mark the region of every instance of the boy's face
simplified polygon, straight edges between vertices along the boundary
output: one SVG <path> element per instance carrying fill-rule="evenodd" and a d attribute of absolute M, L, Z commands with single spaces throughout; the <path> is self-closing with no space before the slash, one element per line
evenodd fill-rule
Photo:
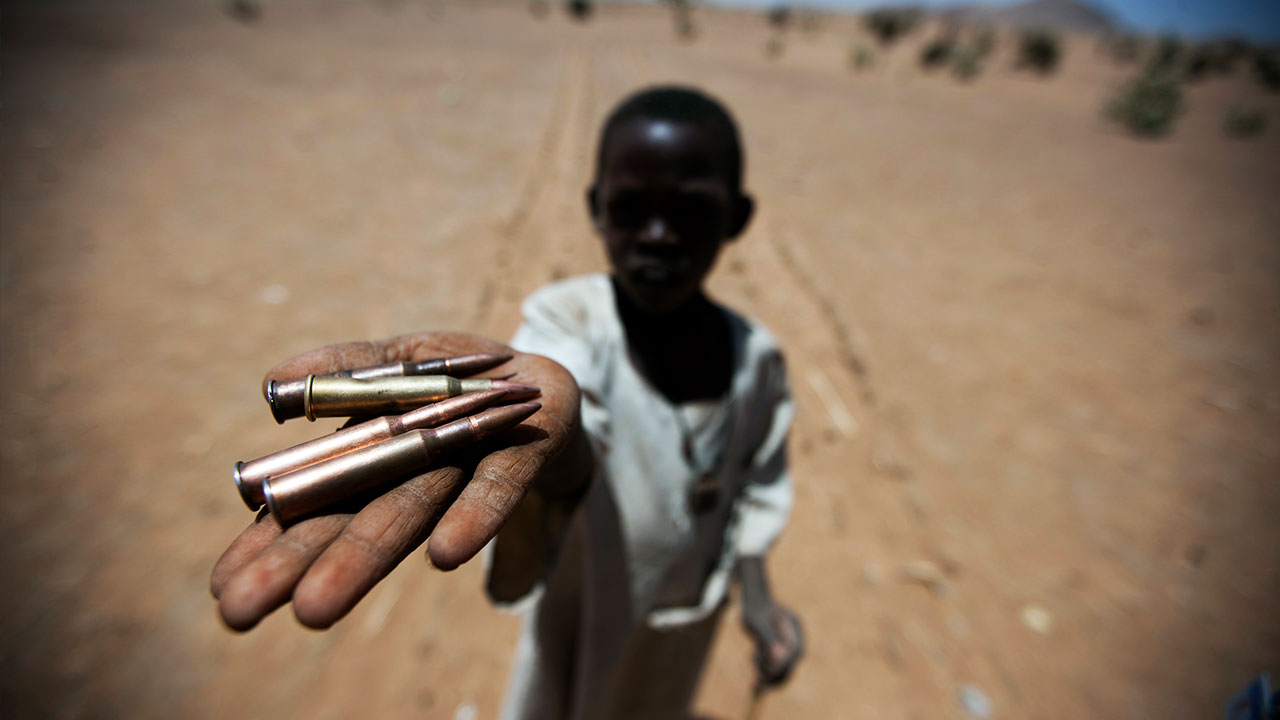
<path fill-rule="evenodd" d="M 751 214 L 751 200 L 730 182 L 722 147 L 706 130 L 693 124 L 638 117 L 616 128 L 608 140 L 596 184 L 588 193 L 593 222 L 604 240 L 617 283 L 639 309 L 658 314 L 674 311 L 697 295 L 723 244 L 741 232 Z"/>

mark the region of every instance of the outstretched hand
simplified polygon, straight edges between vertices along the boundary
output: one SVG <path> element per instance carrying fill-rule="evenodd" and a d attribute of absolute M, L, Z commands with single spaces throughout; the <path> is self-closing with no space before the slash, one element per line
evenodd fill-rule
<path fill-rule="evenodd" d="M 265 511 L 228 547 L 212 570 L 211 588 L 225 623 L 235 630 L 248 630 L 277 608 L 291 601 L 298 620 L 311 628 L 326 628 L 347 614 L 362 597 L 412 551 L 428 540 L 427 555 L 435 566 L 449 571 L 472 558 L 499 530 L 532 485 L 558 492 L 585 481 L 590 461 L 579 419 L 579 390 L 570 373 L 548 358 L 514 352 L 501 343 L 462 333 L 420 333 L 380 341 L 332 345 L 300 355 L 270 370 L 263 382 L 395 361 L 414 361 L 475 353 L 512 353 L 513 359 L 479 377 L 501 377 L 541 387 L 541 410 L 525 421 L 527 442 L 494 449 L 482 457 L 440 466 L 393 488 L 361 508 L 314 517 L 283 528 Z"/>

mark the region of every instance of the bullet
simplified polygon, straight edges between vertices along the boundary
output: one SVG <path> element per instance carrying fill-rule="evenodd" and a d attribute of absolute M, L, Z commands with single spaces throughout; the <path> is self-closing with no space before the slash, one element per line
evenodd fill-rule
<path fill-rule="evenodd" d="M 483 438 L 517 425 L 542 407 L 536 401 L 488 409 L 476 415 L 454 421 L 435 429 L 417 429 L 266 480 L 263 489 L 267 508 L 282 526 L 335 504 L 408 477 L 425 469 L 442 454 L 472 445 Z"/>
<path fill-rule="evenodd" d="M 511 359 L 513 355 L 481 353 L 415 362 L 395 362 L 344 370 L 318 376 L 323 377 L 345 377 L 357 379 L 431 375 L 447 375 L 455 377 L 464 377 L 493 368 Z M 303 401 L 307 379 L 303 377 L 269 382 L 266 391 L 266 399 L 277 422 L 282 424 L 286 419 L 304 416 Z"/>
<path fill-rule="evenodd" d="M 403 415 L 376 418 L 247 462 L 237 462 L 234 467 L 233 478 L 241 496 L 250 509 L 257 510 L 265 500 L 261 486 L 267 478 L 284 474 L 415 429 L 432 428 L 471 414 L 502 401 L 525 400 L 535 396 L 538 392 L 515 392 L 498 389 L 465 394 L 414 410 Z"/>
<path fill-rule="evenodd" d="M 537 387 L 502 380 L 480 379 L 459 380 L 450 376 L 430 376 L 388 377 L 363 380 L 348 378 L 308 376 L 303 399 L 303 414 L 309 420 L 321 417 L 373 416 L 403 412 L 461 394 L 496 389 L 517 393 L 537 392 Z"/>

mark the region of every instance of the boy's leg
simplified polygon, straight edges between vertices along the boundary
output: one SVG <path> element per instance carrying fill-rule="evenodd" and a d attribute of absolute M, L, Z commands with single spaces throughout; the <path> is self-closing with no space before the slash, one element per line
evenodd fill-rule
<path fill-rule="evenodd" d="M 688 718 L 724 609 L 723 604 L 704 620 L 687 625 L 666 629 L 655 629 L 644 625 L 637 629 L 629 644 L 617 678 L 618 685 L 610 703 L 615 712 L 609 717 L 662 718 Z"/>

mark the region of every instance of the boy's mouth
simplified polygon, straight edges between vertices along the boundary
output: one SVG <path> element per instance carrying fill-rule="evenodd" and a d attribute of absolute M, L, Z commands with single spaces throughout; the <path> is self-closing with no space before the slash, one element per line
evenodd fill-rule
<path fill-rule="evenodd" d="M 674 287 L 682 284 L 685 278 L 685 272 L 673 267 L 664 265 L 645 265 L 629 270 L 628 275 L 631 282 L 637 285 L 664 288 Z"/>

